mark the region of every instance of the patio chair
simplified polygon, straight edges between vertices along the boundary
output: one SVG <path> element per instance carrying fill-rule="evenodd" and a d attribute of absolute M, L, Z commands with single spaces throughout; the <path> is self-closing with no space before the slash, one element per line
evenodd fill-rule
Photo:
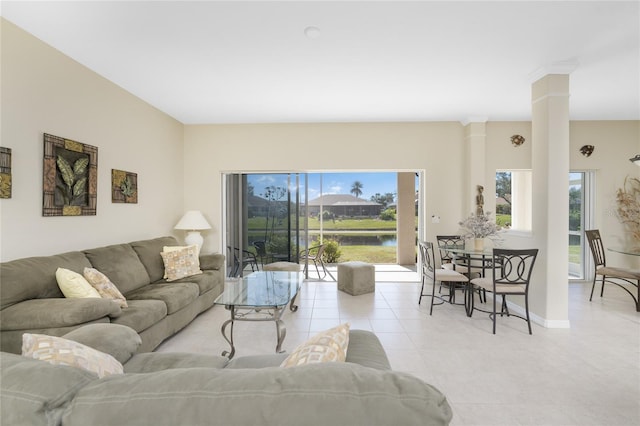
<path fill-rule="evenodd" d="M 255 254 L 250 251 L 246 250 L 241 250 L 235 246 L 233 249 L 229 246 L 227 246 L 227 249 L 230 254 L 233 250 L 233 266 L 229 274 L 228 273 L 229 277 L 234 277 L 239 276 L 240 272 L 243 271 L 246 266 L 251 266 L 252 272 L 259 270 L 257 259 Z"/>
<path fill-rule="evenodd" d="M 304 266 L 303 273 L 307 273 L 308 261 L 313 262 L 317 271 L 319 279 L 324 279 L 328 273 L 333 279 L 333 277 L 327 270 L 323 260 L 323 255 L 325 248 L 325 244 L 321 244 L 309 248 L 300 252 L 299 255 L 299 262 L 304 262 Z M 322 277 L 320 276 L 319 267 L 321 267 L 323 271 Z"/>
<path fill-rule="evenodd" d="M 636 311 L 640 311 L 640 271 L 624 268 L 607 266 L 606 262 L 604 246 L 600 235 L 599 230 L 586 230 L 585 234 L 587 237 L 593 258 L 595 269 L 591 292 L 589 300 L 592 301 L 593 293 L 598 275 L 602 277 L 602 284 L 600 297 L 603 297 L 605 283 L 616 285 L 631 295 L 634 300 L 636 307 Z M 636 296 L 627 288 L 621 283 L 612 279 L 622 281 L 637 288 L 638 296 Z"/>

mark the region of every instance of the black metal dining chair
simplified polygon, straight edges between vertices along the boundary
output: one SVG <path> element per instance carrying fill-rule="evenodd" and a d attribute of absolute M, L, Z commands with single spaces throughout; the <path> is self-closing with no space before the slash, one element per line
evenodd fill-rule
<path fill-rule="evenodd" d="M 447 269 L 436 268 L 434 255 L 433 242 L 420 241 L 419 248 L 422 266 L 421 283 L 422 284 L 419 299 L 419 305 L 423 296 L 431 296 L 430 315 L 432 315 L 434 304 L 439 305 L 445 302 L 442 296 L 436 296 L 436 282 L 440 283 L 445 282 L 450 284 L 448 287 L 450 292 L 448 296 L 449 302 L 452 303 L 452 295 L 455 290 L 455 286 L 461 284 L 465 285 L 469 281 L 466 276 L 456 271 Z M 430 294 L 425 294 L 424 291 L 425 286 L 430 279 L 432 286 L 432 290 Z M 433 303 L 436 298 L 441 301 L 438 303 Z"/>
<path fill-rule="evenodd" d="M 605 283 L 616 285 L 631 295 L 634 300 L 636 307 L 636 311 L 640 312 L 640 270 L 634 270 L 626 268 L 607 266 L 604 245 L 599 230 L 586 230 L 585 234 L 589 243 L 594 262 L 595 269 L 591 292 L 589 300 L 592 301 L 593 293 L 598 276 L 600 276 L 602 284 L 600 297 L 603 297 L 604 291 Z M 637 297 L 619 281 L 621 281 L 635 287 L 638 293 Z"/>
<path fill-rule="evenodd" d="M 500 265 L 500 267 L 493 267 L 491 277 L 484 277 L 472 279 L 471 284 L 475 287 L 484 289 L 488 293 L 492 295 L 493 301 L 493 311 L 487 311 L 477 308 L 473 310 L 489 313 L 493 323 L 493 334 L 496 334 L 496 321 L 497 313 L 496 304 L 498 296 L 502 297 L 500 316 L 513 316 L 527 321 L 529 334 L 532 334 L 528 300 L 529 289 L 531 276 L 539 249 L 503 249 L 493 248 L 492 265 Z M 506 301 L 508 295 L 524 296 L 526 318 L 509 312 Z"/>

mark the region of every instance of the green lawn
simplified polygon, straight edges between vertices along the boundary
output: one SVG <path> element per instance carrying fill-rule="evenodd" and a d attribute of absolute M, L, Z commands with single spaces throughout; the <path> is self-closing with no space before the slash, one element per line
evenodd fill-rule
<path fill-rule="evenodd" d="M 355 245 L 353 246 L 340 246 L 341 256 L 338 262 L 353 261 L 361 261 L 369 263 L 389 263 L 393 264 L 396 263 L 396 246 L 359 246 Z"/>

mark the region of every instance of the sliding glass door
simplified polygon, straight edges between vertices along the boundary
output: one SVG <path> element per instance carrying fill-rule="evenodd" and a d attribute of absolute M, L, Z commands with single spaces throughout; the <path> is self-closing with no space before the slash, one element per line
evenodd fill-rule
<path fill-rule="evenodd" d="M 301 197 L 304 187 L 299 174 L 290 173 L 274 174 L 238 174 L 225 174 L 226 204 L 225 227 L 227 247 L 227 266 L 229 275 L 242 275 L 243 271 L 252 270 L 266 263 L 277 261 L 288 261 L 297 262 L 298 248 L 300 244 L 302 224 L 305 218 L 301 216 Z"/>
<path fill-rule="evenodd" d="M 584 280 L 587 274 L 585 272 L 591 263 L 590 252 L 585 240 L 584 231 L 592 228 L 593 206 L 592 208 L 593 192 L 593 172 L 570 172 L 569 200 L 569 279 L 574 280 Z"/>

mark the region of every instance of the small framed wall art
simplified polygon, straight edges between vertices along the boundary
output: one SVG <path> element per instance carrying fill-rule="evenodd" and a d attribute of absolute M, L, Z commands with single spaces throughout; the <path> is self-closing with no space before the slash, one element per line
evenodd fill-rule
<path fill-rule="evenodd" d="M 43 216 L 73 216 L 96 215 L 97 201 L 97 182 L 98 148 L 94 146 L 44 133 L 43 193 Z"/>
<path fill-rule="evenodd" d="M 137 203 L 138 201 L 137 174 L 120 170 L 112 169 L 112 203 Z"/>
<path fill-rule="evenodd" d="M 11 198 L 12 192 L 12 186 L 11 163 L 11 148 L 0 147 L 0 199 L 6 199 Z"/>

